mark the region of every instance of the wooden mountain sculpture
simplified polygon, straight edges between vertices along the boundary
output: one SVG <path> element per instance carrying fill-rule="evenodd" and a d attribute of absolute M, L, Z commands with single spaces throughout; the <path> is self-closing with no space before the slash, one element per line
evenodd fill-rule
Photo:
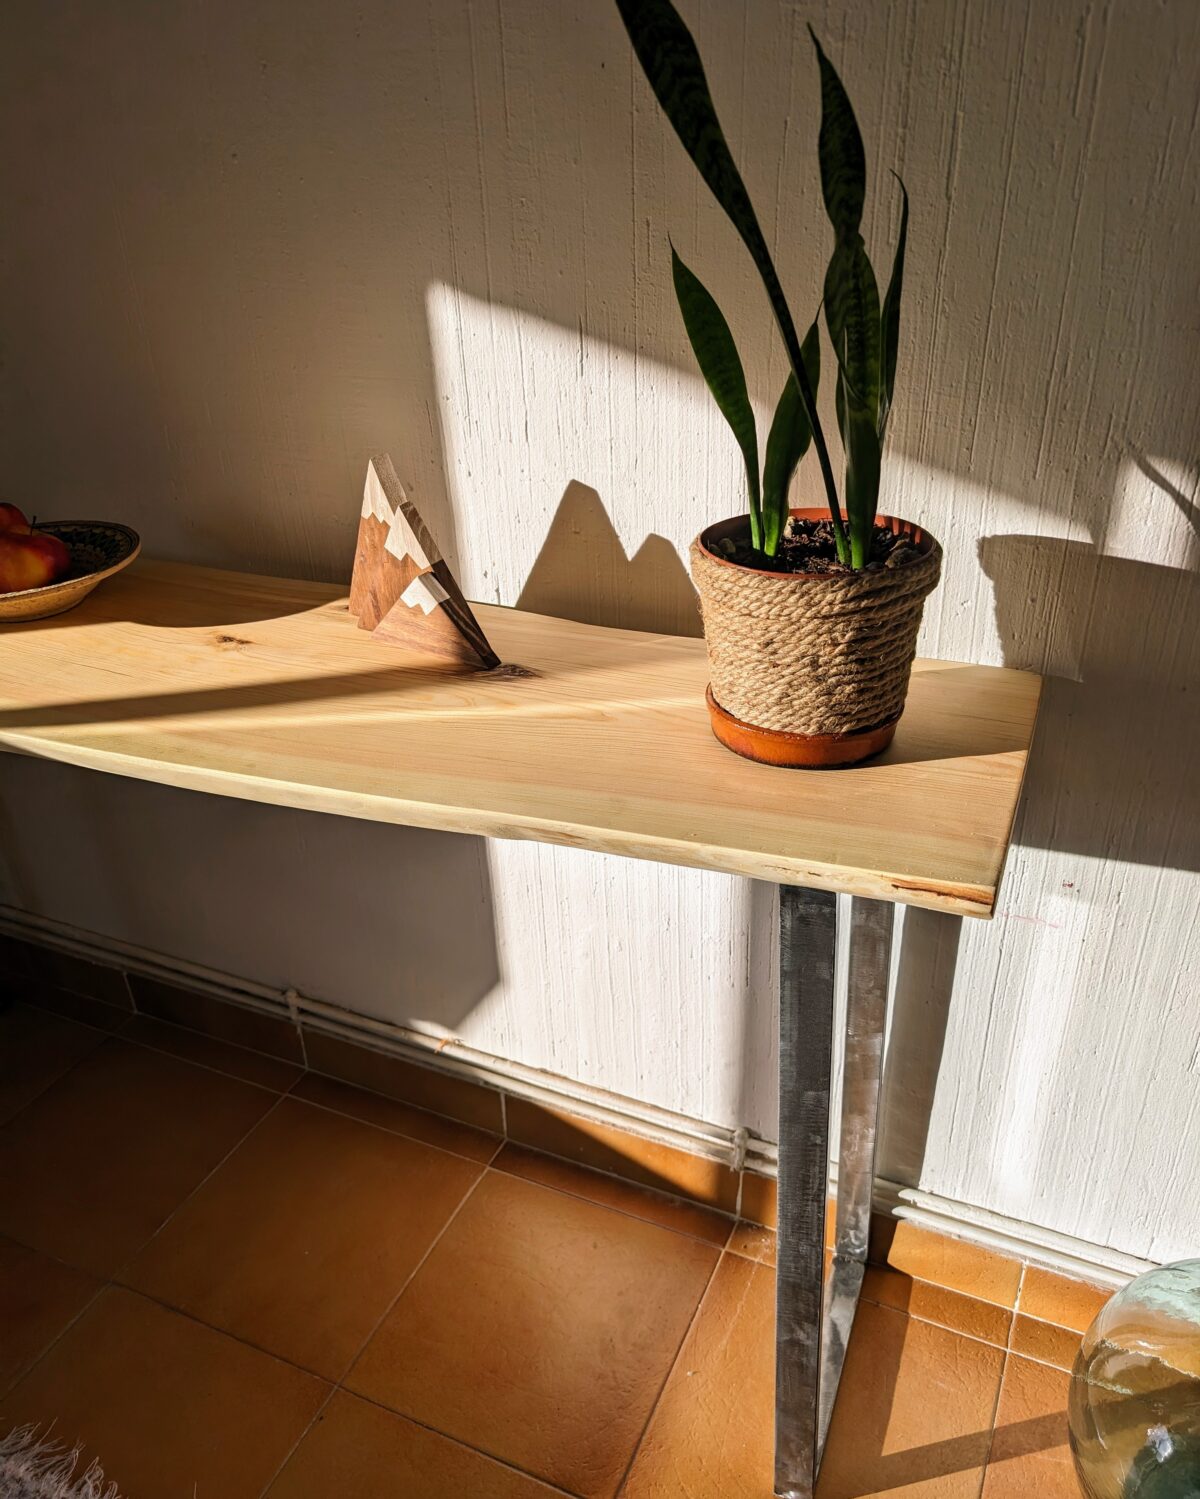
<path fill-rule="evenodd" d="M 348 607 L 362 629 L 370 630 L 374 636 L 449 661 L 476 668 L 491 669 L 501 664 L 421 517 L 408 498 L 387 454 L 378 454 L 369 460 Z"/>

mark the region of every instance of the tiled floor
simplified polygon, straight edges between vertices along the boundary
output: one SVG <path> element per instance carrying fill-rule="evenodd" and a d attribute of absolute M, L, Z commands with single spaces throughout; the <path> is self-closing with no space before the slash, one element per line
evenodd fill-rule
<path fill-rule="evenodd" d="M 111 1036 L 61 1016 L 16 1006 L 0 1016 L 0 1428 L 33 1420 L 85 1445 L 129 1499 L 540 1499 L 768 1499 L 770 1492 L 774 1235 L 710 1211 L 500 1140 L 494 1133 L 302 1071 L 300 1066 L 140 1016 Z M 885 1265 L 870 1270 L 818 1489 L 822 1499 L 901 1494 L 907 1499 L 1076 1499 L 1063 1422 L 1067 1364 L 1098 1297 L 979 1249 L 945 1267 L 931 1238 L 901 1226 Z"/>

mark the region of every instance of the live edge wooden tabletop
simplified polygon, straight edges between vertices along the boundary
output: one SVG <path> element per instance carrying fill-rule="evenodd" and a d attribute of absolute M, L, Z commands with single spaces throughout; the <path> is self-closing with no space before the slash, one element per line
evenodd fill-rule
<path fill-rule="evenodd" d="M 192 790 L 399 824 L 549 842 L 874 897 L 975 916 L 991 915 L 1024 773 L 1041 679 L 1015 670 L 919 660 L 894 745 L 861 767 L 821 772 L 775 769 L 740 760 L 712 739 L 704 701 L 707 665 L 700 640 L 601 628 L 495 606 L 479 606 L 480 622 L 503 659 L 531 673 L 446 674 L 356 628 L 341 587 L 142 561 L 64 616 L 0 629 L 0 747 Z"/>

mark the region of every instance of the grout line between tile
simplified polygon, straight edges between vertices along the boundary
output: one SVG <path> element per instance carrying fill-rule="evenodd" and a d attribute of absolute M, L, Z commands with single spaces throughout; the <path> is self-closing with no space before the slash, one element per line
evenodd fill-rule
<path fill-rule="evenodd" d="M 346 1366 L 336 1382 L 338 1388 L 342 1388 L 365 1350 L 404 1293 L 412 1283 L 442 1239 L 487 1175 L 489 1167 L 482 1167 L 476 1177 L 416 1265 L 401 1285 Z"/>
<path fill-rule="evenodd" d="M 503 1146 L 504 1140 L 497 1138 L 496 1150 L 486 1160 L 464 1154 L 447 1145 L 435 1145 L 416 1136 L 325 1104 L 297 1095 L 294 1090 L 310 1074 L 304 1073 L 292 1083 L 284 1096 L 301 1106 L 316 1109 L 421 1146 L 425 1148 L 447 1154 L 476 1166 L 486 1167 Z M 450 1120 L 445 1116 L 429 1114 L 432 1118 L 445 1120 L 468 1130 L 478 1128 L 458 1121 Z M 402 1107 L 417 1107 L 389 1099 L 385 1095 L 372 1095 L 397 1103 Z M 490 1135 L 488 1131 L 478 1130 L 479 1134 Z M 418 1110 L 423 1113 L 431 1113 L 425 1110 Z"/>
<path fill-rule="evenodd" d="M 349 1362 L 337 1378 L 332 1381 L 324 1381 L 330 1386 L 330 1390 L 325 1398 L 313 1413 L 313 1417 L 288 1450 L 279 1466 L 259 1491 L 259 1499 L 264 1499 L 277 1479 L 292 1459 L 303 1441 L 316 1425 L 321 1418 L 333 1398 L 340 1390 L 344 1390 L 356 1399 L 367 1399 L 366 1395 L 361 1397 L 357 1390 L 346 1390 L 346 1379 L 354 1371 L 354 1367 L 363 1355 L 364 1350 L 387 1319 L 397 1302 L 411 1284 L 413 1279 L 442 1239 L 442 1236 L 458 1216 L 466 1205 L 472 1194 L 484 1178 L 486 1168 L 481 1168 L 478 1175 L 463 1194 L 461 1200 L 443 1224 L 413 1269 L 404 1279 L 403 1284 L 385 1308 L 369 1332 L 349 1359 Z M 231 1333 L 225 1328 L 213 1328 L 218 1333 L 222 1333 L 239 1343 L 243 1343 L 249 1348 L 255 1348 L 263 1354 L 267 1354 L 285 1364 L 289 1364 L 314 1379 L 324 1379 L 323 1375 L 315 1375 L 312 1369 L 304 1369 L 303 1364 L 296 1364 L 291 1359 L 265 1348 L 259 1348 L 258 1343 L 251 1343 L 243 1337 L 238 1337 L 236 1333 Z M 192 1322 L 202 1322 L 205 1328 L 212 1326 L 193 1315 Z M 190 1313 L 182 1312 L 176 1307 L 171 1307 L 172 1312 L 178 1312 L 182 1316 L 190 1316 Z M 372 1405 L 380 1405 L 377 1401 L 372 1399 Z M 382 1411 L 387 1411 L 388 1406 L 381 1406 Z M 445 1436 L 446 1432 L 438 1432 L 438 1436 Z M 299 1098 L 296 1102 L 304 1102 Z M 152 1296 L 147 1300 L 155 1300 Z M 162 1305 L 168 1307 L 168 1302 Z M 398 1410 L 394 1415 L 400 1415 Z M 478 1161 L 471 1164 L 478 1165 Z M 448 1441 L 454 1441 L 453 1437 Z"/>
<path fill-rule="evenodd" d="M 258 1499 L 265 1499 L 268 1494 L 309 1433 L 320 1420 L 335 1395 L 339 1392 L 340 1386 L 331 1384 L 324 1399 L 309 1421 L 304 1427 L 277 1467 L 271 1474 L 259 1493 Z"/>
<path fill-rule="evenodd" d="M 1007 1344 L 1001 1344 L 965 1331 L 960 1328 L 917 1314 L 906 1308 L 898 1308 L 864 1294 L 861 1299 L 868 1304 L 873 1305 L 885 1311 L 893 1312 L 909 1321 L 937 1328 L 982 1346 L 1003 1352 L 1007 1352 Z M 1010 1325 L 1007 1338 L 1011 1339 L 1012 1329 Z"/>
<path fill-rule="evenodd" d="M 84 1061 L 95 1052 L 91 1052 L 71 1063 L 60 1073 L 48 1081 L 46 1085 L 23 1103 L 6 1119 L 0 1122 L 0 1130 L 6 1129 L 37 1101 L 41 1099 L 68 1076 Z M 112 1033 L 103 1032 L 106 1040 Z M 94 1051 L 101 1050 L 99 1045 Z"/>
<path fill-rule="evenodd" d="M 69 1016 L 62 1015 L 58 1012 L 36 1004 L 18 996 L 12 998 L 7 1006 L 0 1009 L 0 1014 L 20 1009 L 26 1010 L 37 1016 L 48 1016 L 61 1022 L 95 1032 L 104 1038 L 114 1033 L 106 1027 L 94 1025 L 88 1021 Z M 120 1007 L 109 1007 L 116 1009 Z"/>
<path fill-rule="evenodd" d="M 510 1143 L 518 1148 L 552 1160 L 561 1162 L 574 1169 L 592 1173 L 616 1182 L 623 1186 L 663 1197 L 682 1205 L 713 1213 L 735 1224 L 741 1220 L 734 1214 L 709 1202 L 636 1181 L 600 1167 L 589 1165 L 528 1144 L 524 1141 L 508 1139 L 504 1143 Z"/>
<path fill-rule="evenodd" d="M 1026 1263 L 1022 1263 L 1019 1276 L 1018 1283 L 1013 1302 L 1013 1312 L 1014 1322 L 1017 1315 L 1021 1309 L 1021 1304 L 1024 1291 L 1026 1272 L 1028 1267 Z"/>
<path fill-rule="evenodd" d="M 643 1217 L 626 1209 L 610 1203 L 601 1202 L 568 1189 L 537 1181 L 489 1163 L 488 1170 L 509 1179 L 523 1182 L 527 1185 L 564 1196 L 614 1213 L 640 1223 L 661 1229 L 714 1249 L 718 1255 L 722 1252 L 737 1221 L 732 1219 L 724 1241 L 719 1244 L 679 1227 Z M 709 1208 L 690 1199 L 672 1197 L 671 1200 L 687 1207 L 695 1207 L 727 1217 L 718 1210 Z M 609 1173 L 598 1172 L 599 1175 L 607 1176 L 625 1186 L 637 1188 L 625 1178 L 611 1177 Z M 560 1157 L 549 1157 L 555 1160 L 564 1160 Z M 533 1152 L 543 1156 L 546 1152 Z M 576 1167 L 578 1163 L 566 1162 Z M 658 1189 L 642 1189 L 654 1192 Z M 670 1197 L 670 1193 L 661 1195 Z"/>
<path fill-rule="evenodd" d="M 352 1356 L 338 1378 L 333 1382 L 327 1398 L 301 1432 L 278 1467 L 260 1492 L 259 1499 L 263 1499 L 316 1423 L 336 1393 L 345 1388 L 345 1380 L 349 1377 L 361 1356 L 397 1303 L 486 1175 L 486 1167 L 481 1170 L 419 1260 Z M 346 1391 L 359 1399 L 358 1391 Z"/>
<path fill-rule="evenodd" d="M 1024 1292 L 1025 1273 L 1031 1266 L 1023 1263 L 1016 1301 L 1014 1305 L 1014 1323 L 1018 1313 L 1027 1320 L 1062 1330 L 1082 1339 L 1088 1329 L 1081 1330 L 1064 1322 L 1057 1321 L 1052 1317 L 1032 1313 L 1024 1311 L 1021 1304 Z M 1078 1278 L 1063 1276 L 1064 1279 L 1073 1280 L 1074 1284 L 1091 1286 L 1095 1284 Z M 1023 1352 L 1017 1356 L 1026 1357 Z M 1034 1362 L 1044 1362 L 1035 1358 Z"/>
<path fill-rule="evenodd" d="M 440 1112 L 399 1097 L 381 1092 L 365 1085 L 309 1066 L 291 1084 L 288 1091 L 292 1091 L 308 1076 L 335 1083 L 345 1088 L 375 1097 L 402 1108 L 408 1108 L 458 1127 L 485 1135 L 496 1137 L 504 1144 L 505 1137 L 494 1130 L 447 1113 Z M 327 1108 L 332 1112 L 343 1112 L 328 1105 L 313 1105 Z M 354 1115 L 345 1115 L 351 1118 L 359 1117 Z"/>
<path fill-rule="evenodd" d="M 0 1397 L 6 1398 L 17 1390 L 92 1306 L 104 1291 L 108 1290 L 112 1282 L 101 1282 L 79 1310 L 46 1345 L 32 1362 L 25 1367 L 7 1386 L 0 1386 Z"/>
<path fill-rule="evenodd" d="M 1071 1369 L 1023 1351 L 1013 1349 L 1008 1352 L 1008 1360 L 1019 1358 L 1023 1361 L 1033 1363 L 1061 1374 L 1071 1376 Z"/>
<path fill-rule="evenodd" d="M 982 1499 L 987 1479 L 987 1473 L 990 1466 L 997 1419 L 1012 1351 L 1012 1341 L 1027 1268 L 1026 1264 L 1022 1262 L 1018 1284 L 1013 1306 L 1008 1337 L 1004 1351 L 989 1429 L 987 1449 L 980 1477 L 977 1499 Z"/>
<path fill-rule="evenodd" d="M 111 1034 L 118 1035 L 127 1045 L 134 1045 L 194 1067 L 278 1096 L 283 1097 L 300 1078 L 295 1079 L 283 1090 L 245 1077 L 235 1072 L 184 1056 L 146 1040 L 127 1037 L 117 1032 Z M 267 1053 L 257 1052 L 247 1048 L 236 1048 L 246 1051 L 251 1055 L 293 1066 L 297 1065 Z M 207 1037 L 206 1039 L 219 1040 L 222 1045 L 236 1046 L 236 1043 L 222 1041 L 218 1038 Z M 179 1027 L 187 1034 L 203 1036 L 203 1033 L 189 1031 L 185 1028 Z M 155 1016 L 141 1015 L 135 1018 L 158 1020 Z"/>
<path fill-rule="evenodd" d="M 136 1260 L 147 1247 L 170 1225 L 183 1209 L 232 1156 L 265 1122 L 279 1107 L 286 1095 L 280 1094 L 257 1121 L 246 1130 L 230 1148 L 181 1200 L 153 1232 L 110 1276 L 110 1282 L 132 1290 L 120 1277 L 129 1271 Z"/>
<path fill-rule="evenodd" d="M 295 987 L 289 987 L 284 992 L 283 996 L 291 1019 L 296 1032 L 301 1054 L 300 1065 L 308 1071 L 307 1040 L 299 1009 L 299 994 Z"/>
<path fill-rule="evenodd" d="M 778 1235 L 777 1230 L 758 1224 L 735 1215 L 733 1219 L 733 1229 L 742 1226 L 768 1236 L 777 1243 Z M 762 1264 L 772 1269 L 776 1268 L 770 1261 L 741 1249 L 735 1249 L 728 1242 L 725 1247 L 730 1254 L 756 1264 Z"/>
<path fill-rule="evenodd" d="M 121 1016 L 120 1022 L 110 1026 L 97 1025 L 74 1014 L 66 1014 L 50 1005 L 35 1002 L 31 1000 L 17 998 L 15 1003 L 21 1003 L 41 1013 L 75 1024 L 102 1031 L 107 1035 L 114 1034 L 133 1018 L 133 1011 L 119 1004 L 115 1004 L 53 983 L 49 988 L 68 999 L 85 1001 L 97 1010 L 109 1012 L 110 1016 Z"/>
<path fill-rule="evenodd" d="M 892 1306 L 863 1293 L 862 1299 L 872 1305 L 905 1318 L 910 1321 L 932 1326 L 979 1345 L 1001 1351 L 1007 1357 L 1017 1357 L 1060 1372 L 1071 1372 L 1045 1358 L 1011 1347 L 1016 1325 L 1016 1312 L 1012 1314 L 1006 1342 L 1002 1344 L 979 1337 L 964 1330 L 913 1312 L 909 1309 Z M 760 1264 L 774 1273 L 774 1267 L 732 1249 L 726 1249 L 727 1253 L 753 1264 Z M 983 1305 L 1003 1310 L 1011 1310 L 1002 1307 L 997 1303 L 983 1302 L 976 1298 L 969 1298 Z M 936 1286 L 937 1282 L 921 1282 Z M 1074 1329 L 1062 1329 L 1073 1333 Z"/>
<path fill-rule="evenodd" d="M 489 1462 L 544 1486 L 550 1493 L 560 1495 L 567 1499 L 582 1499 L 579 1495 L 558 1485 L 551 1480 L 521 1468 L 507 1460 L 458 1436 L 454 1436 L 413 1416 L 386 1405 L 373 1397 L 356 1390 L 351 1390 L 339 1385 L 335 1393 L 342 1393 L 431 1433 L 449 1442 L 484 1458 Z"/>
<path fill-rule="evenodd" d="M 725 1251 L 720 1251 L 682 1336 L 675 1353 L 665 1373 L 645 1421 L 614 1491 L 614 1499 L 620 1499 L 639 1452 L 661 1403 L 664 1394 L 703 1308 L 725 1255 Z"/>

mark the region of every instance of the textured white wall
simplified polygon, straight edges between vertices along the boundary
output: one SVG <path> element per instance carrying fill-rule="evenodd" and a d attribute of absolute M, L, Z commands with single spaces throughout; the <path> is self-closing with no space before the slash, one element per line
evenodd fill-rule
<path fill-rule="evenodd" d="M 346 577 L 366 452 L 385 445 L 474 595 L 649 629 L 694 627 L 680 550 L 704 521 L 740 507 L 737 453 L 695 380 L 668 285 L 668 227 L 738 330 L 764 418 L 784 372 L 754 275 L 637 78 L 613 9 L 595 0 L 261 5 L 185 2 L 168 7 L 8 6 L 2 25 L 5 358 L 0 376 L 3 490 L 43 514 L 111 514 L 139 525 L 153 554 L 318 577 Z M 998 917 L 990 926 L 910 912 L 903 927 L 888 1079 L 884 1173 L 931 1191 L 1146 1258 L 1196 1252 L 1195 1161 L 1200 1108 L 1197 737 L 1200 383 L 1197 378 L 1200 6 L 939 0 L 687 3 L 723 116 L 801 318 L 811 314 L 828 245 L 814 158 L 817 109 L 807 19 L 842 67 L 868 140 L 870 242 L 886 268 L 898 210 L 886 167 L 902 171 L 913 199 L 901 373 L 884 500 L 943 539 L 946 580 L 926 611 L 925 652 L 1030 667 L 1054 675 Z M 744 882 L 581 854 L 345 823 L 5 760 L 0 766 L 3 899 L 88 928 L 470 1040 L 471 1044 L 716 1122 L 773 1132 L 771 890 Z"/>

